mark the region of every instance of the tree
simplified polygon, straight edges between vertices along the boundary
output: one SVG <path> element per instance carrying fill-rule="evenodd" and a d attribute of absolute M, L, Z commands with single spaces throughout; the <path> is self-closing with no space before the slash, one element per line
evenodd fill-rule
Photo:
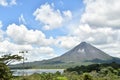
<path fill-rule="evenodd" d="M 83 80 L 93 80 L 91 75 L 87 73 L 84 73 L 83 76 Z"/>
<path fill-rule="evenodd" d="M 12 74 L 10 70 L 6 64 L 4 63 L 0 63 L 0 80 L 10 80 L 10 79 L 12 76 Z"/>
<path fill-rule="evenodd" d="M 9 54 L 7 55 L 3 55 L 0 59 L 0 63 L 6 63 L 4 64 L 8 65 L 13 62 L 17 60 L 19 61 L 24 58 L 18 55 L 13 55 Z"/>
<path fill-rule="evenodd" d="M 3 55 L 0 59 L 0 80 L 10 80 L 12 76 L 12 72 L 11 72 L 9 67 L 7 66 L 12 62 L 13 62 L 17 60 L 21 60 L 23 58 L 21 56 L 8 54 L 9 55 Z"/>

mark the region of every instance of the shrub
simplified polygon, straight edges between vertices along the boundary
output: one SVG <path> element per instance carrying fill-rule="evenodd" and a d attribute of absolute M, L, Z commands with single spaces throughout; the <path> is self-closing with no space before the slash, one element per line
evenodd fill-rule
<path fill-rule="evenodd" d="M 0 63 L 0 80 L 10 80 L 12 78 L 12 74 L 9 68 L 8 69 L 8 65 L 7 67 L 4 63 Z"/>
<path fill-rule="evenodd" d="M 83 80 L 93 80 L 91 75 L 87 74 L 89 73 L 84 73 L 83 76 Z"/>

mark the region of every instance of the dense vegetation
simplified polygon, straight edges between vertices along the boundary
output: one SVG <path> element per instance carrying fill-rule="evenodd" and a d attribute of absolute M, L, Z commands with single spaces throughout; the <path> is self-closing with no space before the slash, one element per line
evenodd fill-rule
<path fill-rule="evenodd" d="M 104 69 L 99 73 L 98 73 L 94 71 L 89 73 L 77 74 L 77 72 L 67 72 L 62 74 L 58 72 L 57 72 L 53 74 L 54 73 L 44 73 L 40 74 L 36 73 L 29 76 L 15 77 L 11 79 L 14 80 L 120 80 L 120 76 L 118 76 L 118 75 L 113 73 L 108 69 L 105 69 L 104 71 Z M 106 73 L 106 70 L 109 72 Z"/>
<path fill-rule="evenodd" d="M 118 75 L 120 76 L 120 64 L 119 64 L 115 62 L 111 62 L 113 63 L 109 63 L 97 64 L 93 64 L 85 66 L 84 65 L 80 66 L 77 66 L 73 68 L 67 68 L 66 71 L 69 72 L 73 72 L 74 71 L 78 73 L 79 74 L 85 73 L 86 72 L 90 72 L 94 71 L 99 72 L 104 69 L 109 69 L 113 72 L 116 71 L 118 71 Z M 112 71 L 112 70 L 113 70 L 114 71 Z"/>
<path fill-rule="evenodd" d="M 36 73 L 28 76 L 15 77 L 11 79 L 14 80 L 120 80 L 120 64 L 118 64 L 114 62 L 110 63 L 102 64 L 94 64 L 86 66 L 77 66 L 73 68 L 69 68 L 65 70 L 65 72 L 61 74 L 60 72 L 57 72 L 53 74 L 54 73 L 44 73 L 40 74 Z"/>

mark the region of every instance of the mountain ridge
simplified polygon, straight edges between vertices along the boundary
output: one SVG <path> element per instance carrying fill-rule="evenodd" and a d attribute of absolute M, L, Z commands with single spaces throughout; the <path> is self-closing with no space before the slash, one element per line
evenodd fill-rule
<path fill-rule="evenodd" d="M 44 67 L 49 68 L 54 68 L 52 67 L 57 68 L 61 68 L 65 67 L 65 68 L 73 66 L 82 65 L 97 63 L 106 63 L 115 62 L 119 62 L 120 64 L 120 58 L 116 58 L 111 56 L 107 54 L 101 50 L 95 47 L 90 44 L 85 42 L 82 42 L 76 46 L 62 55 L 58 57 L 53 58 L 48 60 L 38 61 L 33 62 L 25 63 L 26 66 L 30 66 L 32 65 L 34 67 L 40 66 L 38 67 L 42 68 L 46 68 Z M 20 67 L 20 64 L 19 65 Z"/>

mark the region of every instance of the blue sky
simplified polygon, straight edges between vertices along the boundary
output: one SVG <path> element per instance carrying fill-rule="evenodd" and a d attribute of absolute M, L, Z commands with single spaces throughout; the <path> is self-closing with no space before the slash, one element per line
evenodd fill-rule
<path fill-rule="evenodd" d="M 3 25 L 2 29 L 5 30 L 6 30 L 7 26 L 10 24 L 14 23 L 20 25 L 18 24 L 23 24 L 27 26 L 28 30 L 29 29 L 37 30 L 35 29 L 41 30 L 45 33 L 47 37 L 51 36 L 51 34 L 54 38 L 55 37 L 59 35 L 64 35 L 66 34 L 66 30 L 65 32 L 63 28 L 62 28 L 55 30 L 46 31 L 42 29 L 42 26 L 44 25 L 41 24 L 37 21 L 36 21 L 34 16 L 33 15 L 34 11 L 42 5 L 46 4 L 46 3 L 50 5 L 54 4 L 54 8 L 55 10 L 59 9 L 61 11 L 69 10 L 73 12 L 73 13 L 75 12 L 79 12 L 80 14 L 82 13 L 82 9 L 84 8 L 82 0 L 77 0 L 73 2 L 72 0 L 69 0 L 69 4 L 68 1 L 64 0 L 39 0 L 35 1 L 25 0 L 26 1 L 21 0 L 17 0 L 16 3 L 16 5 L 0 6 L 1 15 L 0 16 L 0 20 L 2 21 Z M 24 23 L 20 21 L 19 22 L 19 18 L 22 14 L 26 23 Z M 62 25 L 65 26 L 67 25 Z M 79 16 L 80 18 L 80 15 Z"/>
<path fill-rule="evenodd" d="M 23 50 L 28 50 L 29 52 L 26 56 L 28 59 L 28 61 L 32 61 L 39 60 L 47 59 L 61 55 L 72 48 L 80 43 L 80 42 L 85 41 L 101 49 L 110 55 L 118 57 L 120 57 L 120 52 L 119 50 L 120 46 L 117 44 L 120 44 L 120 25 L 119 4 L 119 0 L 112 1 L 106 0 L 100 0 L 102 1 L 94 0 L 42 0 L 35 0 L 37 1 L 31 0 L 0 0 L 0 51 L 2 56 L 3 52 L 15 54 Z"/>
<path fill-rule="evenodd" d="M 66 0 L 57 0 L 59 1 L 55 0 L 39 0 L 35 1 L 25 0 L 26 1 L 21 0 L 17 0 L 16 3 L 17 3 L 16 5 L 12 5 L 11 7 L 11 5 L 7 6 L 0 6 L 0 9 L 1 13 L 0 18 L 2 21 L 4 25 L 4 29 L 6 29 L 7 25 L 11 24 L 12 23 L 20 24 L 19 21 L 19 19 L 18 19 L 21 15 L 22 14 L 27 22 L 29 23 L 25 25 L 29 25 L 28 28 L 31 29 L 31 28 L 34 29 L 40 29 L 40 25 L 38 24 L 37 23 L 34 19 L 33 13 L 36 9 L 40 7 L 40 5 L 46 4 L 47 3 L 51 5 L 52 4 L 54 4 L 55 8 L 54 6 L 54 9 L 59 9 L 61 11 L 67 10 L 76 11 L 81 10 L 79 9 L 83 8 L 83 4 L 82 0 L 78 0 L 77 2 L 77 0 L 73 2 L 72 0 L 69 0 L 69 4 Z M 31 23 L 32 21 L 32 25 Z"/>

